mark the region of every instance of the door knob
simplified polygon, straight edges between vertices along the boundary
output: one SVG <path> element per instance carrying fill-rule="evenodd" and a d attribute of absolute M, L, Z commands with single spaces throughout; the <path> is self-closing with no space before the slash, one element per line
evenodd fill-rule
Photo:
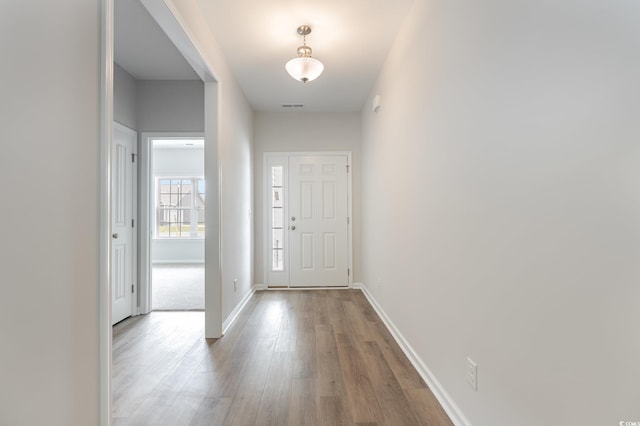
<path fill-rule="evenodd" d="M 112 236 L 113 239 L 117 239 L 119 235 L 117 234 L 119 233 L 114 233 Z"/>
<path fill-rule="evenodd" d="M 295 230 L 297 228 L 295 226 L 291 226 L 290 228 L 291 230 Z"/>
<path fill-rule="evenodd" d="M 295 221 L 296 218 L 293 216 L 291 217 L 291 221 Z"/>

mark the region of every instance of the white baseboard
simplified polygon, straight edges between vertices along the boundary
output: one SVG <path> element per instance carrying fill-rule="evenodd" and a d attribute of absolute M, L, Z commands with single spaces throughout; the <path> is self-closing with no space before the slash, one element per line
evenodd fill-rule
<path fill-rule="evenodd" d="M 263 290 L 268 291 L 308 291 L 329 290 L 348 290 L 352 287 L 346 286 L 341 286 L 339 287 L 268 287 Z"/>
<path fill-rule="evenodd" d="M 354 289 L 361 289 L 363 287 L 363 283 L 352 283 L 350 287 Z"/>
<path fill-rule="evenodd" d="M 252 288 L 237 305 L 227 318 L 227 319 L 223 321 L 222 328 L 222 334 L 224 335 L 231 326 L 236 319 L 247 304 L 255 292 L 255 288 Z"/>
<path fill-rule="evenodd" d="M 153 259 L 152 264 L 156 264 L 160 265 L 165 264 L 200 264 L 204 265 L 204 261 L 202 260 L 154 260 Z"/>
<path fill-rule="evenodd" d="M 364 284 L 360 284 L 360 288 L 363 293 L 386 326 L 407 357 L 431 390 L 440 404 L 452 421 L 457 426 L 471 426 L 471 424 L 431 371 L 413 349 L 381 307 L 369 292 L 367 288 Z"/>
<path fill-rule="evenodd" d="M 348 290 L 354 287 L 350 286 L 328 287 L 284 287 L 286 286 L 269 287 L 264 284 L 254 284 L 255 291 L 291 291 L 324 290 Z"/>

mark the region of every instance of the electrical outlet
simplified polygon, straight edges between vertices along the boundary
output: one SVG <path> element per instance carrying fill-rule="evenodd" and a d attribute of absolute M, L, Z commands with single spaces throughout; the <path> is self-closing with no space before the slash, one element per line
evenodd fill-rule
<path fill-rule="evenodd" d="M 477 391 L 478 387 L 478 379 L 477 375 L 478 369 L 477 365 L 471 358 L 467 357 L 466 374 L 467 381 L 474 391 Z"/>
<path fill-rule="evenodd" d="M 238 278 L 234 279 L 234 285 L 233 283 L 234 292 L 238 291 L 237 290 L 238 284 L 238 279 L 236 279 Z"/>

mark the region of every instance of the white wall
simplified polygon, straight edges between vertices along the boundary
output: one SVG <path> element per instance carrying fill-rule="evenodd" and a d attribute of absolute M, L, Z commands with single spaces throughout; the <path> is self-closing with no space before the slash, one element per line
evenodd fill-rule
<path fill-rule="evenodd" d="M 125 70 L 117 64 L 114 63 L 113 92 L 114 99 L 113 100 L 113 120 L 126 126 L 131 129 L 136 130 L 138 126 L 137 95 L 137 80 Z"/>
<path fill-rule="evenodd" d="M 178 176 L 204 176 L 204 147 L 192 146 L 194 147 L 176 148 L 162 148 L 155 147 L 153 151 L 153 174 L 159 176 L 173 177 Z"/>
<path fill-rule="evenodd" d="M 0 54 L 3 63 L 0 84 L 0 108 L 3 138 L 0 172 L 4 200 L 0 215 L 2 226 L 0 245 L 1 296 L 0 303 L 0 425 L 96 425 L 99 419 L 98 276 L 98 180 L 100 56 L 100 1 L 71 0 L 28 2 L 9 0 L 0 3 Z"/>
<path fill-rule="evenodd" d="M 640 25 L 640 3 L 633 1 L 523 1 L 501 0 L 463 3 L 440 0 L 418 0 L 394 45 L 371 95 L 381 94 L 382 108 L 376 115 L 366 105 L 363 111 L 363 254 L 365 285 L 471 423 L 475 425 L 611 425 L 640 420 L 640 267 L 640 119 Z M 470 356 L 479 366 L 479 389 L 476 394 L 465 382 L 465 356 Z"/>
<path fill-rule="evenodd" d="M 263 257 L 264 248 L 263 229 L 263 194 L 264 190 L 263 167 L 263 156 L 264 152 L 341 151 L 352 151 L 353 207 L 353 236 L 354 282 L 360 282 L 362 278 L 361 257 L 361 178 L 361 118 L 359 113 L 274 113 L 260 112 L 255 114 L 254 125 L 255 141 L 254 182 L 255 228 L 255 277 L 258 284 L 264 284 Z"/>
<path fill-rule="evenodd" d="M 198 80 L 173 81 L 155 80 L 137 80 L 138 128 L 139 132 L 204 132 L 204 84 Z"/>
<path fill-rule="evenodd" d="M 253 174 L 253 112 L 242 91 L 233 77 L 220 48 L 203 18 L 201 10 L 196 0 L 175 0 L 170 2 L 178 16 L 178 21 L 186 25 L 187 33 L 197 45 L 205 60 L 217 77 L 217 94 L 213 89 L 210 94 L 218 96 L 219 111 L 209 110 L 218 117 L 205 117 L 209 121 L 218 123 L 218 148 L 215 153 L 205 147 L 205 168 L 207 172 L 216 170 L 219 164 L 220 193 L 221 200 L 220 211 L 221 231 L 220 260 L 207 254 L 205 268 L 209 271 L 217 270 L 219 261 L 221 273 L 222 320 L 228 319 L 244 298 L 252 291 L 253 279 L 253 214 L 252 192 Z M 205 296 L 208 300 L 204 303 L 209 306 L 210 297 L 219 297 L 210 291 L 216 286 L 215 278 L 207 271 Z M 206 253 L 212 252 L 217 241 L 212 240 L 207 232 Z M 211 223 L 210 217 L 215 217 L 214 213 L 208 208 L 207 224 Z M 233 279 L 238 278 L 238 288 L 234 292 Z M 212 206 L 209 196 L 206 205 Z M 207 307 L 207 316 L 212 311 Z"/>
<path fill-rule="evenodd" d="M 178 177 L 182 176 L 193 177 L 204 177 L 204 148 L 194 147 L 180 149 L 172 148 L 153 148 L 153 173 L 152 186 L 158 177 Z M 152 240 L 152 263 L 204 263 L 205 258 L 204 247 L 204 239 L 153 239 Z M 155 189 L 151 190 L 155 195 Z"/>

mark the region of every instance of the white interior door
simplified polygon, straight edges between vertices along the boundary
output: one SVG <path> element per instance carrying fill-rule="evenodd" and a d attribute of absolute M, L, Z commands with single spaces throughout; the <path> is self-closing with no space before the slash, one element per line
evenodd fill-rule
<path fill-rule="evenodd" d="M 290 267 L 290 287 L 300 287 L 349 286 L 348 225 L 348 164 L 346 155 L 314 155 L 312 156 L 290 156 L 289 161 L 289 229 L 290 253 L 289 263 Z"/>
<path fill-rule="evenodd" d="M 112 207 L 112 233 L 111 268 L 112 325 L 132 315 L 133 311 L 132 295 L 134 290 L 134 267 L 133 263 L 134 253 L 134 166 L 137 142 L 136 133 L 116 125 L 113 130 L 112 151 L 111 187 Z"/>

